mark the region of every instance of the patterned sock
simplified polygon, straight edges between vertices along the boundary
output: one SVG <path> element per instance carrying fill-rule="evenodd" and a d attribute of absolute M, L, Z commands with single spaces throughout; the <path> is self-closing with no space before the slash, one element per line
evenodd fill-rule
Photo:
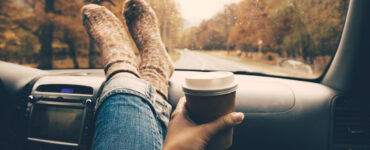
<path fill-rule="evenodd" d="M 138 77 L 140 77 L 137 67 L 136 57 L 134 53 L 134 48 L 129 38 L 129 35 L 123 26 L 121 22 L 113 13 L 103 6 L 92 4 L 87 4 L 82 9 L 83 19 L 83 23 L 88 33 L 97 44 L 103 53 L 103 62 L 105 70 L 106 75 L 108 79 L 117 73 L 122 72 L 128 72 L 133 74 Z"/>
<path fill-rule="evenodd" d="M 168 83 L 174 69 L 172 61 L 166 50 L 161 38 L 156 15 L 153 10 L 145 0 L 129 0 L 126 4 L 124 15 L 126 19 L 126 23 L 131 34 L 140 52 L 141 56 L 141 63 L 139 67 L 139 71 L 141 75 L 141 78 L 151 83 L 166 100 L 168 97 Z"/>

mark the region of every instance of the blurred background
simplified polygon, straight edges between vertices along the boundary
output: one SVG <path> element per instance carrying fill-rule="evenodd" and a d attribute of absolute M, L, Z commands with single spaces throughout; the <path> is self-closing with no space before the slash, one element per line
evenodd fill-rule
<path fill-rule="evenodd" d="M 337 48 L 347 11 L 349 0 L 209 0 L 147 0 L 156 12 L 159 20 L 161 35 L 168 51 L 175 63 L 175 68 L 180 69 L 218 70 L 257 72 L 274 75 L 314 79 L 320 76 L 330 61 Z M 125 23 L 122 13 L 123 0 L 102 1 L 98 0 L 0 0 L 0 60 L 43 69 L 102 68 L 101 52 L 89 37 L 82 24 L 81 7 L 88 3 L 97 3 L 105 6 L 113 12 Z"/>

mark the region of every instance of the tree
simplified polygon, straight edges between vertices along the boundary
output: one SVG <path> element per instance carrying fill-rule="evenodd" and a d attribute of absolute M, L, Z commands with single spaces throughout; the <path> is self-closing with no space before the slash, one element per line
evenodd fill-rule
<path fill-rule="evenodd" d="M 219 13 L 211 19 L 205 20 L 197 27 L 193 27 L 186 29 L 182 35 L 181 39 L 182 43 L 181 47 L 187 47 L 192 49 L 196 48 L 197 49 L 229 49 L 231 44 L 227 43 L 230 31 L 236 22 L 236 17 L 234 17 L 237 13 L 237 4 L 229 4 L 231 5 L 226 5 L 224 11 Z"/>
<path fill-rule="evenodd" d="M 308 0 L 304 1 L 285 1 L 285 5 L 282 7 L 275 8 L 275 15 L 270 15 L 275 19 L 287 24 L 280 23 L 279 31 L 285 31 L 280 34 L 283 40 L 280 47 L 286 50 L 289 56 L 297 57 L 298 56 L 302 56 L 304 61 L 313 64 L 316 56 L 332 55 L 332 54 L 336 48 L 344 22 L 345 15 L 346 11 L 345 11 L 349 1 L 340 1 L 326 0 L 322 1 L 316 0 Z"/>
<path fill-rule="evenodd" d="M 172 0 L 148 0 L 148 1 L 156 13 L 157 16 L 159 21 L 160 31 L 162 39 L 169 50 L 171 50 L 176 47 L 176 46 L 179 41 L 180 35 L 180 31 L 182 30 L 183 26 L 183 18 L 181 17 L 177 7 L 174 1 Z"/>
<path fill-rule="evenodd" d="M 196 49 L 200 49 L 199 42 L 199 36 L 198 36 L 200 32 L 198 27 L 191 27 L 184 30 L 180 33 L 181 41 L 177 46 L 179 48 L 183 48 Z"/>
<path fill-rule="evenodd" d="M 82 25 L 82 18 L 80 13 L 78 13 L 84 4 L 82 1 L 74 0 L 65 0 L 61 1 L 57 1 L 56 9 L 60 12 L 58 14 L 62 17 L 58 17 L 55 22 L 56 22 L 55 27 L 57 29 L 55 35 L 57 39 L 58 40 L 68 45 L 69 51 L 69 55 L 73 62 L 74 68 L 80 68 L 77 57 L 77 53 L 80 51 L 86 50 L 88 48 L 85 46 L 89 41 L 89 39 L 85 30 L 83 26 Z"/>
<path fill-rule="evenodd" d="M 196 28 L 187 30 L 182 35 L 191 37 L 182 37 L 188 48 L 191 44 L 189 39 L 196 39 L 196 44 L 198 48 L 209 49 L 229 49 L 234 48 L 246 51 L 257 51 L 261 46 L 264 52 L 270 51 L 278 53 L 282 56 L 298 58 L 302 57 L 305 62 L 313 64 L 315 57 L 320 56 L 331 55 L 336 48 L 338 40 L 340 36 L 344 21 L 349 0 L 342 1 L 328 0 L 283 0 L 279 1 L 257 0 L 243 0 L 242 2 L 225 7 L 224 13 L 220 13 L 210 19 L 204 21 Z M 227 12 L 232 12 L 231 15 L 227 15 Z M 234 21 L 232 16 L 236 17 Z"/>
<path fill-rule="evenodd" d="M 9 21 L 8 24 L 16 25 L 18 29 L 19 27 L 26 31 L 36 36 L 41 44 L 40 52 L 39 53 L 40 61 L 39 68 L 46 69 L 52 69 L 52 46 L 54 27 L 53 19 L 55 15 L 54 0 L 48 0 L 40 2 L 41 1 L 29 1 L 20 1 L 21 4 L 15 4 L 15 2 L 7 2 L 2 9 L 2 13 L 6 16 Z M 26 8 L 22 7 L 22 5 L 27 5 L 31 7 Z"/>
<path fill-rule="evenodd" d="M 53 53 L 57 52 L 52 43 L 65 43 L 68 47 L 68 55 L 73 61 L 74 68 L 79 68 L 78 58 L 80 54 L 85 52 L 88 47 L 89 39 L 87 34 L 82 24 L 80 10 L 85 3 L 80 0 L 45 0 L 41 1 L 31 0 L 23 0 L 19 1 L 12 1 L 4 2 L 0 11 L 0 19 L 5 19 L 6 21 L 0 23 L 0 31 L 2 26 L 11 26 L 4 31 L 16 33 L 16 37 L 22 40 L 19 45 L 29 45 L 27 46 L 19 46 L 22 50 L 20 54 L 26 57 L 27 61 L 31 57 L 35 57 L 33 52 L 38 53 L 39 68 L 45 69 L 49 69 L 53 68 Z M 96 51 L 91 52 L 89 62 L 93 62 L 91 66 L 95 67 L 96 59 Z M 37 38 L 38 42 L 27 40 L 28 39 L 32 39 L 33 36 Z M 6 51 L 10 51 L 8 46 Z M 26 48 L 32 48 L 27 51 Z M 33 50 L 37 48 L 40 50 Z"/>
<path fill-rule="evenodd" d="M 273 23 L 269 17 L 267 13 L 268 9 L 267 5 L 268 1 L 256 0 L 243 0 L 239 5 L 239 12 L 237 16 L 237 21 L 231 32 L 231 34 L 229 38 L 229 42 L 235 44 L 236 47 L 247 51 L 252 51 L 259 46 L 258 41 L 262 41 L 264 47 L 272 47 L 272 46 L 276 40 L 274 36 L 273 36 L 275 27 L 274 29 Z"/>
<path fill-rule="evenodd" d="M 263 52 L 277 52 L 283 57 L 292 57 L 312 64 L 318 56 L 332 55 L 337 46 L 345 18 L 349 0 L 282 0 L 278 1 L 264 0 L 243 0 L 239 3 L 226 5 L 223 12 L 220 12 L 213 17 L 203 21 L 200 25 L 184 29 L 183 24 L 184 20 L 180 15 L 177 4 L 172 0 L 147 0 L 158 15 L 161 37 L 169 51 L 176 48 L 232 50 L 239 49 L 250 52 L 256 51 L 262 47 Z M 68 55 L 72 60 L 74 69 L 83 66 L 81 58 L 88 57 L 88 62 L 90 69 L 98 66 L 100 50 L 96 49 L 93 42 L 88 36 L 82 24 L 80 9 L 87 1 L 97 3 L 105 6 L 113 12 L 125 25 L 125 20 L 122 14 L 122 7 L 126 1 L 116 0 L 16 0 L 0 0 L 0 59 L 13 62 L 39 64 L 39 68 L 48 69 L 53 68 L 53 60 L 65 59 Z M 55 57 L 53 53 L 61 56 Z"/>

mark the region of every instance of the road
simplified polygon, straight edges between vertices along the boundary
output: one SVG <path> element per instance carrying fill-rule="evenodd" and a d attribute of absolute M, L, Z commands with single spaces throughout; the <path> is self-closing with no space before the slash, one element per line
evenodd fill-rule
<path fill-rule="evenodd" d="M 252 70 L 251 67 L 224 59 L 213 56 L 212 56 L 194 51 L 188 50 L 182 50 L 180 51 L 181 55 L 178 61 L 175 62 L 175 68 L 181 69 L 185 69 L 206 70 L 220 70 L 239 71 L 246 71 L 253 72 L 253 68 Z"/>

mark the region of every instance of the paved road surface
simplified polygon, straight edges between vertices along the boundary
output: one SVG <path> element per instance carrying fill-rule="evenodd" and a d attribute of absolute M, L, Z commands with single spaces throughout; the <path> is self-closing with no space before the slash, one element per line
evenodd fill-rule
<path fill-rule="evenodd" d="M 208 70 L 217 70 L 244 71 L 248 71 L 253 72 L 253 69 L 245 65 L 234 62 L 205 54 L 194 51 L 187 50 L 185 50 L 180 51 L 181 55 L 178 61 L 175 62 L 175 68 L 184 69 Z"/>

